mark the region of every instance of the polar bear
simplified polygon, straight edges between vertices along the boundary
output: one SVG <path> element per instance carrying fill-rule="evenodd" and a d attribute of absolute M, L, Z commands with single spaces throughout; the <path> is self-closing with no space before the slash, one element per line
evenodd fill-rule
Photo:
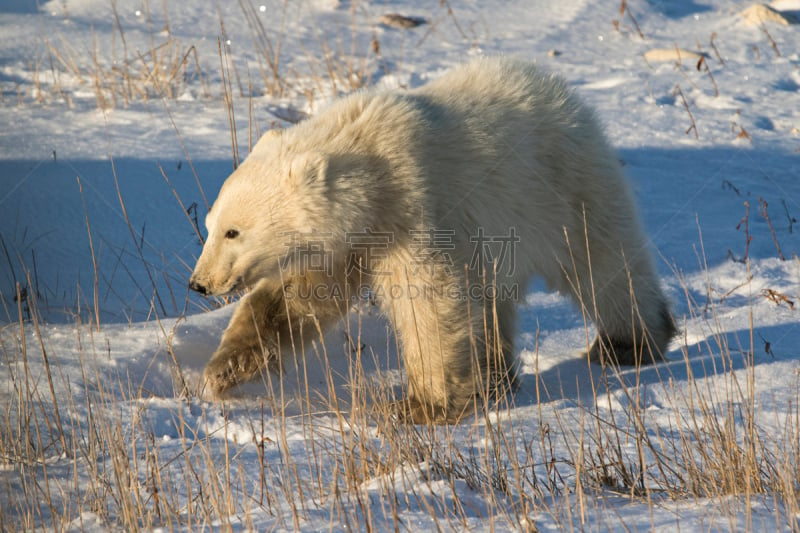
<path fill-rule="evenodd" d="M 400 340 L 408 387 L 398 412 L 412 422 L 453 423 L 513 379 L 515 305 L 532 276 L 542 277 L 550 287 L 571 296 L 582 312 L 595 323 L 598 335 L 587 351 L 592 362 L 631 365 L 660 360 L 676 330 L 646 245 L 631 193 L 617 159 L 593 113 L 560 79 L 529 63 L 507 58 L 478 58 L 419 88 L 411 91 L 363 91 L 344 97 L 316 116 L 283 131 L 266 133 L 223 185 L 206 219 L 208 237 L 190 280 L 191 289 L 216 297 L 247 288 L 251 291 L 239 305 L 204 373 L 205 394 L 216 397 L 268 366 L 279 367 L 278 354 L 344 317 L 350 297 L 369 287 Z"/>

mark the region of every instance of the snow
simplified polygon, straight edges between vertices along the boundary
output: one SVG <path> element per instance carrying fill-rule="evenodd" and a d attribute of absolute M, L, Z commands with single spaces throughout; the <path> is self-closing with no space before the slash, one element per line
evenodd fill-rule
<path fill-rule="evenodd" d="M 748 25 L 740 13 L 752 3 L 735 0 L 631 0 L 622 14 L 617 2 L 515 0 L 476 2 L 211 1 L 55 0 L 44 2 L 0 1 L 0 177 L 0 522 L 12 529 L 147 529 L 376 530 L 799 530 L 800 274 L 800 36 L 797 25 Z M 581 359 L 593 332 L 567 300 L 535 282 L 521 305 L 517 351 L 522 372 L 519 390 L 490 413 L 449 428 L 404 428 L 370 416 L 375 397 L 393 393 L 403 382 L 394 337 L 367 301 L 354 307 L 351 318 L 300 355 L 284 360 L 284 373 L 245 385 L 225 404 L 206 403 L 193 394 L 202 368 L 217 344 L 233 308 L 191 295 L 185 285 L 202 246 L 195 230 L 234 162 L 222 77 L 229 83 L 240 159 L 263 130 L 297 121 L 359 85 L 417 87 L 473 55 L 504 54 L 525 57 L 563 75 L 596 110 L 624 161 L 680 330 L 663 365 L 607 372 Z M 404 30 L 378 24 L 387 12 L 425 18 L 426 24 Z M 705 58 L 646 62 L 645 52 L 681 48 Z M 266 71 L 264 35 L 280 52 L 280 85 Z M 778 0 L 769 4 L 791 19 L 800 15 L 800 0 Z M 127 96 L 114 84 L 113 73 L 127 72 L 138 89 Z M 160 59 L 152 78 L 137 75 L 155 57 Z M 170 66 L 185 57 L 179 76 L 169 77 Z M 762 491 L 755 478 L 776 481 Z M 757 470 L 746 470 L 751 449 Z M 17 283 L 28 295 L 17 302 Z M 103 80 L 102 105 L 95 81 Z M 28 320 L 31 305 L 41 318 Z"/>

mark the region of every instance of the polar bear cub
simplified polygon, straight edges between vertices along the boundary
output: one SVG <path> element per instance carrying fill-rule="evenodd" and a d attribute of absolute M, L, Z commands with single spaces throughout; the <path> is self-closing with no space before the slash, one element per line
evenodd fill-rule
<path fill-rule="evenodd" d="M 206 219 L 208 237 L 190 281 L 191 288 L 205 295 L 224 295 L 247 287 L 250 291 L 237 308 L 219 346 L 204 371 L 205 394 L 217 397 L 269 366 L 278 367 L 281 350 L 318 330 L 305 319 L 310 318 L 323 329 L 345 316 L 349 298 L 369 287 L 399 338 L 409 387 L 399 412 L 413 422 L 451 423 L 513 379 L 515 306 L 532 275 L 542 277 L 550 287 L 568 295 L 594 323 L 598 332 L 588 354 L 595 363 L 632 365 L 661 359 L 676 330 L 649 254 L 630 191 L 616 157 L 594 115 L 559 78 L 521 60 L 484 57 L 468 63 L 413 91 L 364 91 L 347 96 L 314 117 L 285 130 L 264 135 L 223 186 Z"/>

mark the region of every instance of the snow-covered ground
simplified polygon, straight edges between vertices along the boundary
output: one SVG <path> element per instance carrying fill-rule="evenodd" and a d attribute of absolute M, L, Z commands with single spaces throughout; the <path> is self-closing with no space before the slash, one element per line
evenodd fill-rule
<path fill-rule="evenodd" d="M 800 24 L 800 0 L 775 0 L 771 5 L 789 21 L 748 24 L 741 12 L 752 3 L 735 0 L 633 0 L 626 2 L 515 0 L 448 2 L 310 0 L 294 1 L 1 0 L 0 5 L 0 487 L 0 529 L 165 529 L 450 530 L 800 530 L 800 180 Z M 199 373 L 217 343 L 232 309 L 188 294 L 187 278 L 202 247 L 195 229 L 233 165 L 232 128 L 240 160 L 261 132 L 311 115 L 331 98 L 360 86 L 417 87 L 471 56 L 504 54 L 528 58 L 565 76 L 601 117 L 631 180 L 680 329 L 664 365 L 614 372 L 587 365 L 580 355 L 592 333 L 568 301 L 535 283 L 522 306 L 517 348 L 522 370 L 521 389 L 488 415 L 451 428 L 404 428 L 358 410 L 402 381 L 393 336 L 367 303 L 355 308 L 351 319 L 285 367 L 284 375 L 242 387 L 239 398 L 221 405 L 201 401 L 192 392 Z M 406 30 L 379 23 L 387 12 L 424 18 L 426 23 Z"/>

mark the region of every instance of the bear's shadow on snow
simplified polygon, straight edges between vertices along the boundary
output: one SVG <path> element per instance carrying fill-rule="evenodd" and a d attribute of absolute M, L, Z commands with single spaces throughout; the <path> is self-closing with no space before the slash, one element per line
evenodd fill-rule
<path fill-rule="evenodd" d="M 754 345 L 751 353 L 750 346 L 750 330 L 744 329 L 722 333 L 728 348 L 721 349 L 718 338 L 711 337 L 683 347 L 675 341 L 665 360 L 654 365 L 646 365 L 639 367 L 603 367 L 597 364 L 589 364 L 584 356 L 576 353 L 575 357 L 564 360 L 537 374 L 527 373 L 520 376 L 520 386 L 514 397 L 514 404 L 519 407 L 537 405 L 537 379 L 540 398 L 542 402 L 566 400 L 591 406 L 595 397 L 600 401 L 608 394 L 615 396 L 637 395 L 645 400 L 642 407 L 651 407 L 654 399 L 664 395 L 645 395 L 646 391 L 654 386 L 661 387 L 668 393 L 672 387 L 680 389 L 682 383 L 714 377 L 730 376 L 730 372 L 771 364 L 776 361 L 796 359 L 794 348 L 800 333 L 797 323 L 754 328 Z M 741 377 L 738 381 L 743 391 L 747 392 Z M 765 344 L 772 338 L 776 343 Z M 722 401 L 726 398 L 712 398 L 708 398 Z M 675 397 L 680 401 L 680 395 Z"/>

